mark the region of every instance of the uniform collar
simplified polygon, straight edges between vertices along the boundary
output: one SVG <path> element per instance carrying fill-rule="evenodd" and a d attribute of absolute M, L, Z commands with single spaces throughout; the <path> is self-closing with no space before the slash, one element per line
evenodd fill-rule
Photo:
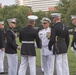
<path fill-rule="evenodd" d="M 58 22 L 54 24 L 54 26 L 57 25 L 61 24 L 61 22 Z"/>
<path fill-rule="evenodd" d="M 10 27 L 9 27 L 9 29 L 14 29 Z"/>
<path fill-rule="evenodd" d="M 48 28 L 43 28 L 46 30 L 50 28 L 51 27 L 46 27 Z"/>
<path fill-rule="evenodd" d="M 29 27 L 34 27 L 31 25 L 26 25 Z"/>
<path fill-rule="evenodd" d="M 76 25 L 73 26 L 76 27 Z"/>

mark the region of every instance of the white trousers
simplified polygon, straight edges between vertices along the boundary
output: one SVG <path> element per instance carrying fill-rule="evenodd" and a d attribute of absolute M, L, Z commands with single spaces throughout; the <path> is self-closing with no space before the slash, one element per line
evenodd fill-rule
<path fill-rule="evenodd" d="M 41 49 L 40 51 L 40 55 L 41 65 L 41 69 L 44 73 L 43 65 L 44 61 L 43 63 L 42 58 Z"/>
<path fill-rule="evenodd" d="M 17 75 L 18 63 L 18 58 L 17 54 L 7 54 L 8 66 L 8 75 Z"/>
<path fill-rule="evenodd" d="M 69 71 L 68 62 L 67 53 L 63 53 L 65 54 L 60 54 L 56 55 L 56 67 L 57 75 L 69 75 Z"/>
<path fill-rule="evenodd" d="M 42 61 L 45 63 L 43 63 L 44 75 L 53 75 L 54 71 L 54 65 L 55 55 L 49 54 L 51 55 L 44 56 L 46 55 L 42 55 Z"/>
<path fill-rule="evenodd" d="M 21 62 L 20 67 L 18 73 L 18 75 L 26 75 L 26 70 L 29 63 L 30 72 L 30 75 L 36 75 L 36 56 L 21 56 Z"/>
<path fill-rule="evenodd" d="M 4 56 L 5 52 L 0 49 L 0 72 L 4 72 L 4 62 L 3 64 L 4 60 Z"/>

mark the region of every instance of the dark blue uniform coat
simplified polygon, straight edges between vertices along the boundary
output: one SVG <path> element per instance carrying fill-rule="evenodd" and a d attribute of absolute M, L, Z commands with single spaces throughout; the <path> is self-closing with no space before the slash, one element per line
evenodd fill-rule
<path fill-rule="evenodd" d="M 0 49 L 4 48 L 5 42 L 4 40 L 5 36 L 4 32 L 0 27 Z"/>
<path fill-rule="evenodd" d="M 17 46 L 15 39 L 15 34 L 12 28 L 9 27 L 6 32 L 6 38 L 7 42 L 6 45 L 5 52 L 9 54 L 13 54 L 17 53 L 17 48 L 18 44 Z"/>
<path fill-rule="evenodd" d="M 74 26 L 73 31 L 73 38 L 71 46 L 72 47 L 73 47 L 75 51 L 76 49 L 76 26 Z"/>
<path fill-rule="evenodd" d="M 60 22 L 59 22 L 55 24 L 52 28 L 50 40 L 49 45 L 49 50 L 51 50 L 51 47 L 54 46 L 53 51 L 54 54 L 58 54 L 67 53 L 68 48 L 69 44 L 69 34 L 68 29 L 65 25 Z M 57 43 L 56 41 L 56 37 L 60 38 L 57 40 Z M 57 49 L 56 46 L 55 45 L 57 45 Z"/>
<path fill-rule="evenodd" d="M 32 27 L 33 26 L 28 25 L 28 26 L 21 29 L 19 37 L 20 42 L 25 41 L 36 41 L 38 49 L 39 47 L 40 49 L 41 44 L 40 46 L 40 41 L 37 30 Z M 34 43 L 22 43 L 21 48 L 21 55 L 25 55 L 36 56 L 36 52 Z"/>

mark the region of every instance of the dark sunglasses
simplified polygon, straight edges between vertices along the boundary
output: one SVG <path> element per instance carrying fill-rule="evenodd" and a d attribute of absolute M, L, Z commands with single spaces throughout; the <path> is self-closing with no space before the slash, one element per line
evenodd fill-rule
<path fill-rule="evenodd" d="M 16 24 L 15 22 L 11 22 L 11 23 Z"/>
<path fill-rule="evenodd" d="M 4 24 L 0 24 L 3 25 L 4 27 Z"/>
<path fill-rule="evenodd" d="M 3 23 L 2 25 L 4 25 Z"/>

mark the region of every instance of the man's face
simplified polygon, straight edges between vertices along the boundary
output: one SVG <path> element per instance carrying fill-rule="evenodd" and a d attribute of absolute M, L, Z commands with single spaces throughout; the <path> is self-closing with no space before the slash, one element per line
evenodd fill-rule
<path fill-rule="evenodd" d="M 72 24 L 76 25 L 76 18 L 72 20 Z"/>
<path fill-rule="evenodd" d="M 13 28 L 17 27 L 16 26 L 16 23 L 14 22 L 10 22 L 9 25 Z"/>
<path fill-rule="evenodd" d="M 4 26 L 3 24 L 2 24 L 0 24 L 0 28 L 2 28 L 3 30 Z"/>
<path fill-rule="evenodd" d="M 54 17 L 53 18 L 53 23 L 56 23 L 56 19 L 58 18 Z"/>
<path fill-rule="evenodd" d="M 4 28 L 4 25 L 2 25 L 2 28 Z"/>
<path fill-rule="evenodd" d="M 61 17 L 53 17 L 53 23 L 61 22 Z"/>
<path fill-rule="evenodd" d="M 42 27 L 44 28 L 48 28 L 50 24 L 48 21 L 44 21 L 43 23 L 42 21 Z"/>

